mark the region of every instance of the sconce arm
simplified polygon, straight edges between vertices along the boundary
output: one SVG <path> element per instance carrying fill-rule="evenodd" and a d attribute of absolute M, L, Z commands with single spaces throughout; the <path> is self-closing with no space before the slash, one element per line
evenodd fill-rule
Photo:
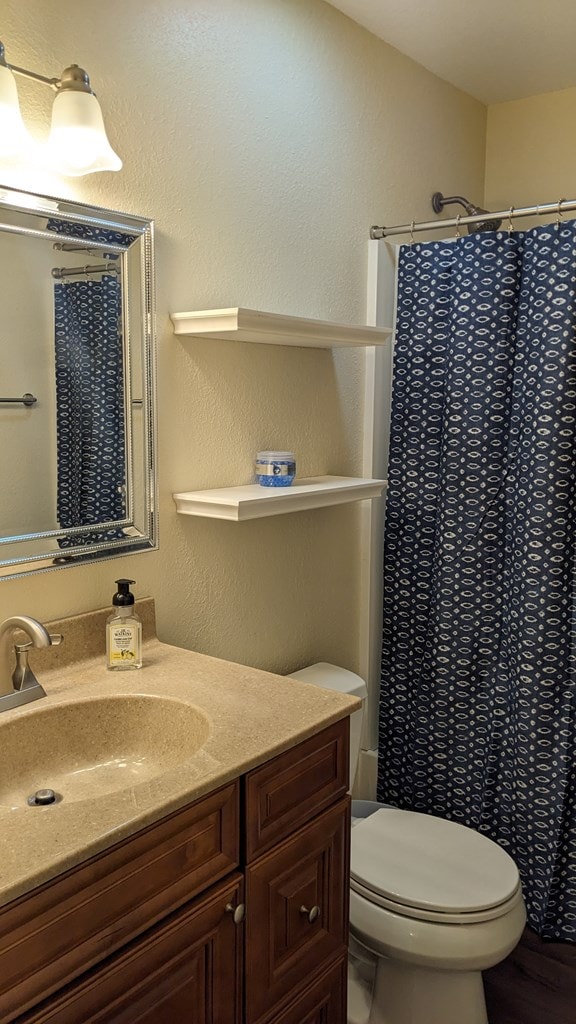
<path fill-rule="evenodd" d="M 56 92 L 60 86 L 60 79 L 56 78 L 49 78 L 5 62 L 5 66 L 9 68 L 14 73 L 27 78 L 46 84 Z"/>

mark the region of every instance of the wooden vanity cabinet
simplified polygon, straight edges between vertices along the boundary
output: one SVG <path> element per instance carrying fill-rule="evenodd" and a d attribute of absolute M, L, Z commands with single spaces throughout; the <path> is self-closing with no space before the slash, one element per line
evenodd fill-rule
<path fill-rule="evenodd" d="M 285 752 L 231 784 L 185 808 L 0 910 L 0 1022 L 20 1024 L 345 1024 L 350 806 L 348 795 L 348 722 L 347 718 Z M 237 908 L 246 904 L 245 920 Z"/>

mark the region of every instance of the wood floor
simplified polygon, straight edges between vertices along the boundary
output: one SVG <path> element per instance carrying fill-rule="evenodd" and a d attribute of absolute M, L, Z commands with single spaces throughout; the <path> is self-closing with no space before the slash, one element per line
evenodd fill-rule
<path fill-rule="evenodd" d="M 526 929 L 518 946 L 507 959 L 484 974 L 485 991 L 490 1024 L 576 1024 L 576 944 L 546 941 L 541 939 L 531 929 Z"/>

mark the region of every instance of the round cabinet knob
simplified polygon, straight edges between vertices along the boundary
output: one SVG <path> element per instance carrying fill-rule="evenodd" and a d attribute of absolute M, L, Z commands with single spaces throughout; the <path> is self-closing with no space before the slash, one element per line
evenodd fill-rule
<path fill-rule="evenodd" d="M 313 923 L 321 914 L 321 910 L 319 906 L 315 905 L 310 909 L 303 905 L 300 908 L 300 913 L 307 916 L 309 923 Z"/>
<path fill-rule="evenodd" d="M 245 905 L 241 903 L 235 906 L 231 903 L 228 903 L 225 908 L 225 912 L 233 915 L 233 921 L 235 925 L 242 923 L 245 917 Z"/>

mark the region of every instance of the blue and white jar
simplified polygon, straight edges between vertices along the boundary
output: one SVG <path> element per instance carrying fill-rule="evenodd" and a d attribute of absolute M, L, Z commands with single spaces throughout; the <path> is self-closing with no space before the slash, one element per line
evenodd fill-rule
<path fill-rule="evenodd" d="M 291 485 L 296 475 L 295 453 L 284 451 L 262 451 L 257 453 L 255 468 L 257 483 L 267 487 L 285 487 Z"/>

